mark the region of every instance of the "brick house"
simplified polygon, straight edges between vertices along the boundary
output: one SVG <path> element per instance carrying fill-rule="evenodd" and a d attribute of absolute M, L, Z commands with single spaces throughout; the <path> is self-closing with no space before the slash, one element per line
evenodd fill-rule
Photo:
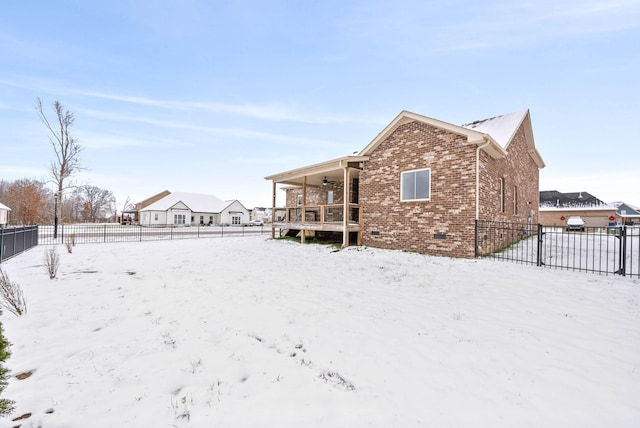
<path fill-rule="evenodd" d="M 265 177 L 272 182 L 274 202 L 272 230 L 273 237 L 277 229 L 299 233 L 303 241 L 311 234 L 341 233 L 343 246 L 353 244 L 418 252 L 435 255 L 459 257 L 474 257 L 475 219 L 530 224 L 537 222 L 539 201 L 539 170 L 544 167 L 544 162 L 535 147 L 529 110 L 525 110 L 459 126 L 406 111 L 402 112 L 359 153 Z M 274 207 L 277 184 L 286 185 L 286 208 Z M 482 236 L 478 244 L 482 248 Z"/>

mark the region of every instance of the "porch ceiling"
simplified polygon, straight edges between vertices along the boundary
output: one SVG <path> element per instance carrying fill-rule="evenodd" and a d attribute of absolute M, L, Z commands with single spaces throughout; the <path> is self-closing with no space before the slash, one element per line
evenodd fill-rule
<path fill-rule="evenodd" d="M 341 181 L 344 176 L 344 168 L 349 167 L 353 168 L 357 171 L 362 169 L 362 164 L 370 158 L 367 156 L 347 156 L 340 158 L 291 170 L 265 177 L 266 180 L 270 180 L 277 183 L 292 185 L 302 185 L 305 176 L 307 185 L 312 186 L 321 186 L 325 177 L 329 181 Z M 357 173 L 352 173 L 352 177 L 357 177 Z"/>

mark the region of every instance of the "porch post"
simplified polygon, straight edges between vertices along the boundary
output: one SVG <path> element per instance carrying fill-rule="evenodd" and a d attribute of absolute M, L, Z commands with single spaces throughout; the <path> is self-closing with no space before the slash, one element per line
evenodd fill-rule
<path fill-rule="evenodd" d="M 276 184 L 275 180 L 273 181 L 272 182 L 272 203 L 271 224 L 271 239 L 275 239 L 275 225 L 276 203 Z M 285 206 L 286 208 L 286 203 Z"/>
<path fill-rule="evenodd" d="M 349 212 L 350 180 L 350 170 L 348 166 L 344 168 L 344 175 L 343 198 L 343 242 L 342 247 L 348 247 L 349 243 L 348 220 Z"/>
<path fill-rule="evenodd" d="M 306 232 L 304 226 L 305 226 L 306 210 L 306 188 L 307 178 L 306 174 L 303 178 L 302 198 L 301 219 L 301 225 L 302 225 L 300 233 L 301 233 L 301 243 L 304 244 L 305 242 L 305 238 Z"/>

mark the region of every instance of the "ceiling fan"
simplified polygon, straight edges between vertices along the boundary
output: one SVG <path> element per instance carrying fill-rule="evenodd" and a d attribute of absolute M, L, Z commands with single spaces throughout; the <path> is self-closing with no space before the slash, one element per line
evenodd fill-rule
<path fill-rule="evenodd" d="M 331 185 L 335 184 L 335 181 L 329 181 L 326 176 L 325 176 L 322 181 L 322 185 L 324 186 Z"/>

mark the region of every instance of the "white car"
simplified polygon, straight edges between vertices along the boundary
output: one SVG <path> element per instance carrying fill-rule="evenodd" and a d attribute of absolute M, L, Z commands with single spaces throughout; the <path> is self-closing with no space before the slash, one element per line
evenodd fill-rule
<path fill-rule="evenodd" d="M 264 224 L 262 220 L 254 219 L 256 220 L 252 220 L 248 223 L 246 224 L 249 226 L 263 226 Z"/>
<path fill-rule="evenodd" d="M 566 225 L 566 229 L 567 231 L 574 230 L 585 231 L 585 224 L 582 218 L 578 216 L 572 216 L 567 219 Z"/>

